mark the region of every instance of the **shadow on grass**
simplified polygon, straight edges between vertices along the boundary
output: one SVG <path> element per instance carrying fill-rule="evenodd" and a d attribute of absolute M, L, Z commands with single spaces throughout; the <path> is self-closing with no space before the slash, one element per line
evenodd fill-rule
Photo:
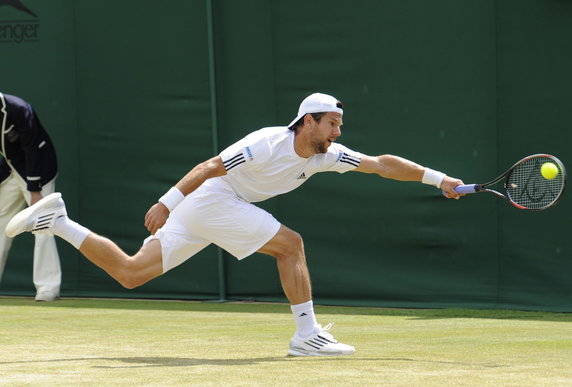
<path fill-rule="evenodd" d="M 0 306 L 32 306 L 40 308 L 65 308 L 98 309 L 147 310 L 181 311 L 188 312 L 258 313 L 267 313 L 287 314 L 291 313 L 289 305 L 284 303 L 273 303 L 233 302 L 221 303 L 194 301 L 151 300 L 66 298 L 56 302 L 44 303 L 37 303 L 31 298 L 0 297 Z M 460 309 L 456 308 L 436 309 L 419 309 L 362 307 L 326 306 L 319 305 L 315 307 L 317 314 L 380 316 L 399 316 L 422 320 L 464 318 L 495 319 L 502 320 L 506 319 L 540 321 L 551 321 L 572 323 L 572 313 L 562 313 L 497 309 Z"/>
<path fill-rule="evenodd" d="M 367 358 L 351 356 L 337 357 L 300 357 L 284 356 L 282 357 L 270 357 L 235 359 L 210 359 L 188 358 L 166 357 L 93 357 L 73 358 L 42 360 L 29 360 L 9 362 L 0 362 L 0 365 L 31 364 L 47 363 L 92 362 L 102 361 L 111 363 L 116 361 L 120 364 L 114 365 L 93 365 L 93 368 L 111 369 L 126 368 L 176 367 L 211 366 L 236 366 L 255 365 L 261 363 L 295 361 L 303 361 L 326 362 L 336 361 L 369 362 L 405 362 L 439 364 L 454 366 L 490 368 L 494 368 L 505 367 L 506 365 L 491 363 L 472 363 L 406 358 Z"/>

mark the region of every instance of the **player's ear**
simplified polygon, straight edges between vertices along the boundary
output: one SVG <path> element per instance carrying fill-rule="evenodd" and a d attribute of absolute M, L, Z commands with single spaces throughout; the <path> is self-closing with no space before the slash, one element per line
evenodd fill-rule
<path fill-rule="evenodd" d="M 310 125 L 315 121 L 312 115 L 308 113 L 304 117 L 304 125 Z"/>

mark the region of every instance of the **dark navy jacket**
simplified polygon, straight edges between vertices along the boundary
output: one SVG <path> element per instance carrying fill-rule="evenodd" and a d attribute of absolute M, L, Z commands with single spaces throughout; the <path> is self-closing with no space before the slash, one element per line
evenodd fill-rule
<path fill-rule="evenodd" d="M 54 147 L 47 133 L 42 126 L 32 106 L 20 98 L 11 95 L 0 93 L 0 152 L 3 157 L 0 161 L 0 183 L 11 174 L 11 165 L 26 182 L 28 191 L 40 191 L 43 185 L 53 180 L 57 174 L 57 160 Z"/>

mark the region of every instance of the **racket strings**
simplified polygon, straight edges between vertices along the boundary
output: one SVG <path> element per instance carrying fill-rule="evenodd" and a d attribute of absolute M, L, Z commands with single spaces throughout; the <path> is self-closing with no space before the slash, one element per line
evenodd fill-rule
<path fill-rule="evenodd" d="M 551 158 L 544 156 L 539 156 L 524 161 L 515 167 L 507 177 L 506 184 L 507 193 L 512 201 L 521 206 L 530 209 L 541 209 L 550 205 L 558 200 L 563 190 L 565 182 L 565 173 L 562 169 L 561 165 Z M 558 173 L 556 177 L 550 180 L 543 177 L 541 173 L 541 166 L 547 162 L 551 162 L 558 166 Z"/>

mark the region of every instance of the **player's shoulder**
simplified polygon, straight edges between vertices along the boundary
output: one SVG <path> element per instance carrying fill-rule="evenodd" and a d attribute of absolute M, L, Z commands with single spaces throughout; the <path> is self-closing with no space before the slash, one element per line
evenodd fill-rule
<path fill-rule="evenodd" d="M 293 132 L 286 127 L 266 127 L 251 133 L 245 137 L 242 141 L 244 145 L 249 145 L 257 147 L 270 148 L 274 148 L 289 139 L 293 136 Z"/>
<path fill-rule="evenodd" d="M 333 142 L 328 149 L 328 153 L 338 156 L 345 153 L 359 153 L 352 150 L 346 146 L 342 144 L 337 142 Z"/>
<path fill-rule="evenodd" d="M 279 140 L 287 137 L 292 133 L 287 127 L 283 126 L 276 126 L 272 127 L 265 127 L 251 133 L 244 138 L 258 139 Z"/>
<path fill-rule="evenodd" d="M 223 160 L 234 157 L 238 153 L 243 154 L 249 161 L 259 163 L 264 161 L 274 153 L 276 148 L 285 143 L 284 139 L 288 139 L 289 131 L 287 127 L 265 127 L 250 133 L 220 153 Z"/>
<path fill-rule="evenodd" d="M 334 142 L 330 146 L 324 157 L 337 163 L 344 162 L 349 162 L 352 164 L 358 164 L 363 156 L 363 154 L 355 151 L 340 143 Z"/>

